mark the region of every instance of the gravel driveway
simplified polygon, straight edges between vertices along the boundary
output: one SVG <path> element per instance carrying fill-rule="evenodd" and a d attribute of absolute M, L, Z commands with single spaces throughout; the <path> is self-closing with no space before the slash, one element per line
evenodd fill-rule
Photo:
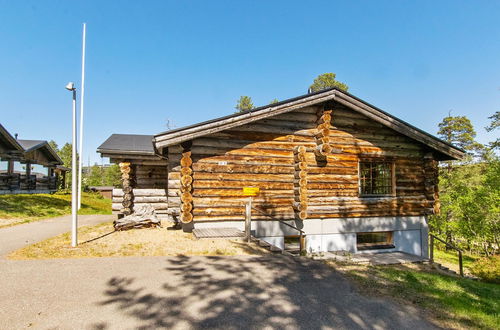
<path fill-rule="evenodd" d="M 368 298 L 361 295 L 340 275 L 320 262 L 271 255 L 267 256 L 224 257 L 140 257 L 45 260 L 26 261 L 0 260 L 0 328 L 5 329 L 33 328 L 38 329 L 155 329 L 159 328 L 192 329 L 221 328 L 226 329 L 354 329 L 426 329 L 434 327 L 422 318 L 417 311 L 408 306 L 397 305 L 387 300 Z"/>

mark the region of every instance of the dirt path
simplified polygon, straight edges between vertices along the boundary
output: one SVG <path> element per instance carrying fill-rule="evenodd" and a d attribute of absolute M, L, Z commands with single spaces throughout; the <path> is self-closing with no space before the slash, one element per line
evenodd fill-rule
<path fill-rule="evenodd" d="M 397 305 L 386 299 L 369 298 L 361 295 L 340 275 L 327 266 L 316 261 L 294 259 L 282 256 L 200 257 L 178 256 L 174 257 L 139 257 L 22 261 L 0 260 L 0 328 L 11 329 L 29 328 L 40 329 L 155 329 L 161 328 L 182 329 L 263 329 L 429 329 L 434 327 L 420 316 L 416 310 L 408 306 Z"/>
<path fill-rule="evenodd" d="M 9 253 L 25 246 L 69 231 L 71 230 L 71 215 L 59 217 L 23 224 L 10 227 L 0 228 L 0 259 L 4 258 Z M 79 226 L 92 225 L 98 224 L 107 221 L 111 221 L 116 217 L 113 215 L 80 215 L 78 218 Z"/>

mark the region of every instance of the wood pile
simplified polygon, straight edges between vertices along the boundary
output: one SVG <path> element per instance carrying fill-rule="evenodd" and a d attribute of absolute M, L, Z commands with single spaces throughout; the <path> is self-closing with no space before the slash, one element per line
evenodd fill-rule
<path fill-rule="evenodd" d="M 114 221 L 114 228 L 118 231 L 122 230 L 126 230 L 134 228 L 159 227 L 161 226 L 161 221 L 157 216 L 154 209 L 151 205 L 147 204 L 147 205 L 140 206 L 135 208 L 134 213 Z"/>
<path fill-rule="evenodd" d="M 308 182 L 307 177 L 307 173 L 308 165 L 306 159 L 306 147 L 302 146 L 294 148 L 295 173 L 294 178 L 294 197 L 293 208 L 296 214 L 299 219 L 304 220 L 307 218 L 307 206 L 308 208 L 307 199 L 307 186 Z"/>
<path fill-rule="evenodd" d="M 180 162 L 181 168 L 180 172 L 181 176 L 180 183 L 181 183 L 180 190 L 181 196 L 180 219 L 182 223 L 188 223 L 192 222 L 193 218 L 193 198 L 192 194 L 193 186 L 193 175 L 191 153 L 190 149 L 191 145 L 186 143 L 183 148 L 182 156 Z"/>
<path fill-rule="evenodd" d="M 134 178 L 133 173 L 133 169 L 130 162 L 123 162 L 119 164 L 121 173 L 123 192 L 124 193 L 123 198 L 122 204 L 123 208 L 119 211 L 125 215 L 129 215 L 133 213 L 133 205 L 134 201 L 133 186 Z"/>
<path fill-rule="evenodd" d="M 318 111 L 318 123 L 317 130 L 315 135 L 315 139 L 317 146 L 315 150 L 315 155 L 318 157 L 323 158 L 332 152 L 332 147 L 330 143 L 330 139 L 329 137 L 331 133 L 330 127 L 331 125 L 331 118 L 332 110 L 326 110 L 322 109 Z"/>

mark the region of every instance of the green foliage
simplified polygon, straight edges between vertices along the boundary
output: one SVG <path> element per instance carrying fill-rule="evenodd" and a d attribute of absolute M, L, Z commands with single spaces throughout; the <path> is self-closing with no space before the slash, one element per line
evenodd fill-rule
<path fill-rule="evenodd" d="M 59 152 L 58 145 L 54 140 L 50 140 L 48 143 L 54 151 L 56 151 L 57 154 Z"/>
<path fill-rule="evenodd" d="M 443 119 L 439 126 L 438 136 L 442 139 L 447 142 L 455 145 L 471 153 L 475 151 L 479 151 L 482 147 L 482 145 L 475 141 L 476 133 L 470 120 L 465 116 L 448 116 Z"/>
<path fill-rule="evenodd" d="M 117 187 L 121 185 L 121 173 L 118 165 L 114 164 L 104 167 L 96 164 L 91 167 L 88 170 L 84 175 L 82 184 L 85 190 L 92 186 L 112 186 Z"/>
<path fill-rule="evenodd" d="M 276 98 L 275 98 L 268 103 L 270 104 L 274 104 L 279 102 L 280 101 Z"/>
<path fill-rule="evenodd" d="M 251 97 L 247 96 L 241 96 L 239 100 L 237 101 L 237 105 L 235 106 L 236 112 L 241 112 L 250 110 L 254 108 L 254 106 Z"/>
<path fill-rule="evenodd" d="M 63 166 L 64 166 L 71 169 L 73 167 L 72 164 L 72 144 L 68 143 L 65 143 L 63 147 L 59 150 L 58 149 L 58 154 L 61 159 L 63 162 Z M 63 189 L 71 189 L 72 181 L 72 172 L 68 171 L 66 174 L 65 186 L 61 188 Z"/>
<path fill-rule="evenodd" d="M 440 169 L 440 190 L 441 210 L 440 214 L 430 217 L 430 225 L 433 232 L 445 237 L 452 243 L 470 250 L 480 251 L 486 254 L 495 253 L 500 239 L 500 161 L 497 157 L 488 161 L 475 164 L 464 164 L 454 167 L 451 171 L 447 169 Z"/>
<path fill-rule="evenodd" d="M 488 132 L 490 132 L 500 127 L 500 111 L 498 111 L 493 115 L 487 118 L 491 120 L 491 121 L 490 125 L 485 128 Z M 491 149 L 500 149 L 500 138 L 497 138 L 495 141 L 491 142 L 489 146 L 490 146 Z"/>
<path fill-rule="evenodd" d="M 500 254 L 495 256 L 482 258 L 474 263 L 470 268 L 472 274 L 482 279 L 483 280 L 488 282 L 500 284 Z"/>
<path fill-rule="evenodd" d="M 334 73 L 325 73 L 320 75 L 316 78 L 315 79 L 310 87 L 311 92 L 321 91 L 322 90 L 334 87 L 336 87 L 342 90 L 347 91 L 349 87 L 346 84 L 336 80 L 336 74 Z"/>
<path fill-rule="evenodd" d="M 434 318 L 445 322 L 445 328 L 484 329 L 497 329 L 500 306 L 500 286 L 496 284 L 486 283 L 469 279 L 443 275 L 427 270 L 422 266 L 420 270 L 402 266 L 376 266 L 365 269 L 354 268 L 346 273 L 352 278 L 367 292 L 372 292 L 378 296 L 383 295 L 407 304 L 413 304 L 421 307 L 426 311 L 431 313 Z"/>

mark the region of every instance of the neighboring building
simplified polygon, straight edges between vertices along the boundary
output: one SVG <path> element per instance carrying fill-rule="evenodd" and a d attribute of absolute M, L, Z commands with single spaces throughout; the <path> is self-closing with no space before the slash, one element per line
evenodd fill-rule
<path fill-rule="evenodd" d="M 0 194 L 37 193 L 49 193 L 57 190 L 58 179 L 64 181 L 65 173 L 68 169 L 62 166 L 63 163 L 57 154 L 50 146 L 47 141 L 41 140 L 17 140 L 0 124 Z"/>
<path fill-rule="evenodd" d="M 88 189 L 93 192 L 98 192 L 101 196 L 105 198 L 112 199 L 112 192 L 114 188 L 113 186 L 89 186 Z"/>
<path fill-rule="evenodd" d="M 463 158 L 463 151 L 341 90 L 334 88 L 306 95 L 263 107 L 151 136 L 114 134 L 98 148 L 98 152 L 119 164 L 122 170 L 123 188 L 113 190 L 113 211 L 126 214 L 133 211 L 134 206 L 149 202 L 161 213 L 188 228 L 219 227 L 237 227 L 243 229 L 247 197 L 242 195 L 242 187 L 260 187 L 260 194 L 253 198 L 252 228 L 254 235 L 283 248 L 287 237 L 297 236 L 297 231 L 284 225 L 283 220 L 305 231 L 305 247 L 311 252 L 344 250 L 352 252 L 371 251 L 401 251 L 427 257 L 427 216 L 439 211 L 438 190 L 438 161 Z"/>

